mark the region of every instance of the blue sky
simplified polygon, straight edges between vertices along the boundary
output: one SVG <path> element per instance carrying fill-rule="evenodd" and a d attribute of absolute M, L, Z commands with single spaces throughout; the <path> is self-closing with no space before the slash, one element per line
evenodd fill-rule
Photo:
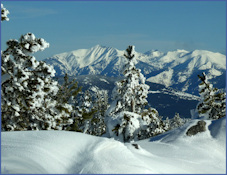
<path fill-rule="evenodd" d="M 113 47 L 122 50 L 126 49 L 128 45 L 135 45 L 138 52 L 144 52 L 153 49 L 157 49 L 164 52 L 179 49 L 192 50 L 199 49 L 208 50 L 216 52 L 226 53 L 226 1 L 92 1 L 7 1 L 3 1 L 4 6 L 10 11 L 10 22 L 1 22 L 1 48 L 5 49 L 5 42 L 9 39 L 18 39 L 23 34 L 30 32 L 34 33 L 36 37 L 43 38 L 50 43 L 50 47 L 41 53 L 36 54 L 37 59 L 42 59 L 60 53 L 83 48 L 89 48 L 98 44 Z"/>

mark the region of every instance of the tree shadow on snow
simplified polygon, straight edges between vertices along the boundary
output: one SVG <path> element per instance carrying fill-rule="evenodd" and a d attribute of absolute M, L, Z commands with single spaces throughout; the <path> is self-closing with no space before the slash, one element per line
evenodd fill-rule
<path fill-rule="evenodd" d="M 162 140 L 166 137 L 172 132 L 170 131 L 167 132 L 156 136 L 150 138 L 149 142 L 157 141 L 161 141 Z"/>

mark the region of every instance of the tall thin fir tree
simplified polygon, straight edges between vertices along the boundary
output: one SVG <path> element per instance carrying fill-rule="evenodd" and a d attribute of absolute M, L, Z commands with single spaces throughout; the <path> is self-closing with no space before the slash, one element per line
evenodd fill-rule
<path fill-rule="evenodd" d="M 136 68 L 135 65 L 137 62 L 135 57 L 136 55 L 135 51 L 134 46 L 129 46 L 126 50 L 124 55 L 127 61 L 124 67 L 122 72 L 124 76 L 123 80 L 116 82 L 116 85 L 112 93 L 113 102 L 108 109 L 106 113 L 106 117 L 107 129 L 109 136 L 114 138 L 123 142 L 128 142 L 137 139 L 139 139 L 139 135 L 141 135 L 141 130 L 144 130 L 143 134 L 147 134 L 149 131 L 148 127 L 150 126 L 152 119 L 147 120 L 145 119 L 154 117 L 155 119 L 160 120 L 156 117 L 153 116 L 158 114 L 155 110 L 148 110 L 147 115 L 141 115 L 145 112 L 144 109 L 147 103 L 147 97 L 149 86 L 145 84 L 145 78 L 141 72 L 141 70 Z M 157 113 L 155 115 L 154 111 Z"/>
<path fill-rule="evenodd" d="M 89 90 L 84 91 L 86 92 L 81 93 L 80 97 L 79 98 L 79 104 L 77 105 L 73 115 L 74 115 L 74 123 L 71 130 L 79 132 L 87 133 L 89 128 L 89 126 L 94 114 L 96 113 L 96 110 L 95 110 L 93 105 L 92 96 Z"/>
<path fill-rule="evenodd" d="M 82 88 L 83 87 L 78 87 L 78 82 L 76 82 L 76 79 L 74 79 L 70 81 L 67 72 L 64 77 L 64 82 L 62 85 L 58 85 L 59 89 L 58 93 L 57 94 L 54 98 L 57 102 L 57 104 L 56 108 L 60 111 L 65 110 L 64 106 L 61 105 L 63 104 L 70 104 L 74 108 L 76 99 L 78 94 L 81 92 Z M 75 126 L 75 120 L 76 120 L 73 114 L 74 109 L 73 108 L 73 111 L 70 111 L 70 117 L 73 121 L 74 122 L 68 126 L 66 126 L 65 125 L 64 130 L 71 130 L 73 126 L 73 124 L 74 123 Z M 69 114 L 69 111 L 65 111 L 68 112 Z"/>
<path fill-rule="evenodd" d="M 93 116 L 89 122 L 89 126 L 87 132 L 87 133 L 92 135 L 99 136 L 103 135 L 106 131 L 106 126 L 104 121 L 105 117 L 105 112 L 107 109 L 109 104 L 108 103 L 108 91 L 100 89 L 97 87 L 95 86 L 90 89 L 91 93 L 92 91 L 93 101 L 93 106 L 95 111 L 96 111 L 93 115 Z"/>
<path fill-rule="evenodd" d="M 145 84 L 145 78 L 141 72 L 141 70 L 136 68 L 135 65 L 137 61 L 135 57 L 135 53 L 134 46 L 129 46 L 126 50 L 125 54 L 124 55 L 127 61 L 127 62 L 123 68 L 122 72 L 125 78 L 122 80 L 117 82 L 115 87 L 113 91 L 112 97 L 116 102 L 116 108 L 112 111 L 110 112 L 114 113 L 118 113 L 122 111 L 126 111 L 140 113 L 142 108 L 148 103 L 146 99 L 147 97 L 149 86 Z"/>
<path fill-rule="evenodd" d="M 198 76 L 201 81 L 201 82 L 199 85 L 199 92 L 201 99 L 196 108 L 200 117 L 204 117 L 206 119 L 218 119 L 226 116 L 226 93 L 221 91 L 216 88 L 213 87 L 213 86 L 208 80 L 204 72 L 201 77 L 199 74 Z"/>
<path fill-rule="evenodd" d="M 164 125 L 164 130 L 167 131 L 171 129 L 171 123 L 169 117 L 165 117 L 167 118 L 163 121 Z"/>
<path fill-rule="evenodd" d="M 66 73 L 64 77 L 64 83 L 62 85 L 58 85 L 59 89 L 58 94 L 56 96 L 56 100 L 60 103 L 70 103 L 70 104 L 74 103 L 74 101 L 79 93 L 80 91 L 81 93 L 82 87 L 78 87 L 78 82 L 76 82 L 76 79 L 74 79 L 70 81 L 69 80 L 68 74 Z"/>

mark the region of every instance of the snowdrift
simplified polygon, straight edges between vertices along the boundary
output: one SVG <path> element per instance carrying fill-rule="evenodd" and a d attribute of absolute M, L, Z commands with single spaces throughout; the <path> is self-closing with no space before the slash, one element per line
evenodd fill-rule
<path fill-rule="evenodd" d="M 139 146 L 138 150 L 130 143 L 125 144 L 112 139 L 97 137 L 75 132 L 57 131 L 31 131 L 1 132 L 1 151 L 2 155 L 1 160 L 1 173 L 8 174 L 20 173 L 39 174 L 94 174 L 125 173 L 130 174 L 134 173 L 139 174 L 179 173 L 184 174 L 201 174 L 199 173 L 209 174 L 216 173 L 214 174 L 226 173 L 226 117 L 215 121 L 211 121 L 205 120 L 207 124 L 207 131 L 190 137 L 185 134 L 188 128 L 196 124 L 198 120 L 193 120 L 189 123 L 179 128 L 149 139 L 136 142 Z"/>

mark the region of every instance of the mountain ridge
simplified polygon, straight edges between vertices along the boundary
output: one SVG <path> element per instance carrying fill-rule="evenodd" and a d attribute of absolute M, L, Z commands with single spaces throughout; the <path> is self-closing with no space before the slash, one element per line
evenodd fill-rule
<path fill-rule="evenodd" d="M 172 87 L 185 92 L 196 94 L 198 83 L 197 75 L 205 72 L 212 83 L 213 83 L 219 86 L 216 88 L 226 88 L 221 81 L 225 81 L 226 63 L 226 56 L 220 53 L 203 50 L 199 50 L 189 51 L 177 49 L 177 50 L 164 53 L 157 50 L 151 50 L 144 53 L 135 52 L 135 55 L 137 59 L 137 63 L 136 67 L 140 69 L 147 79 L 148 81 L 165 85 L 167 87 Z M 61 76 L 66 73 L 71 76 L 86 75 L 103 75 L 113 77 L 121 76 L 122 65 L 126 64 L 126 60 L 124 57 L 124 51 L 111 47 L 97 45 L 89 49 L 80 49 L 55 55 L 44 60 L 47 64 L 53 65 L 56 71 L 56 76 Z"/>

